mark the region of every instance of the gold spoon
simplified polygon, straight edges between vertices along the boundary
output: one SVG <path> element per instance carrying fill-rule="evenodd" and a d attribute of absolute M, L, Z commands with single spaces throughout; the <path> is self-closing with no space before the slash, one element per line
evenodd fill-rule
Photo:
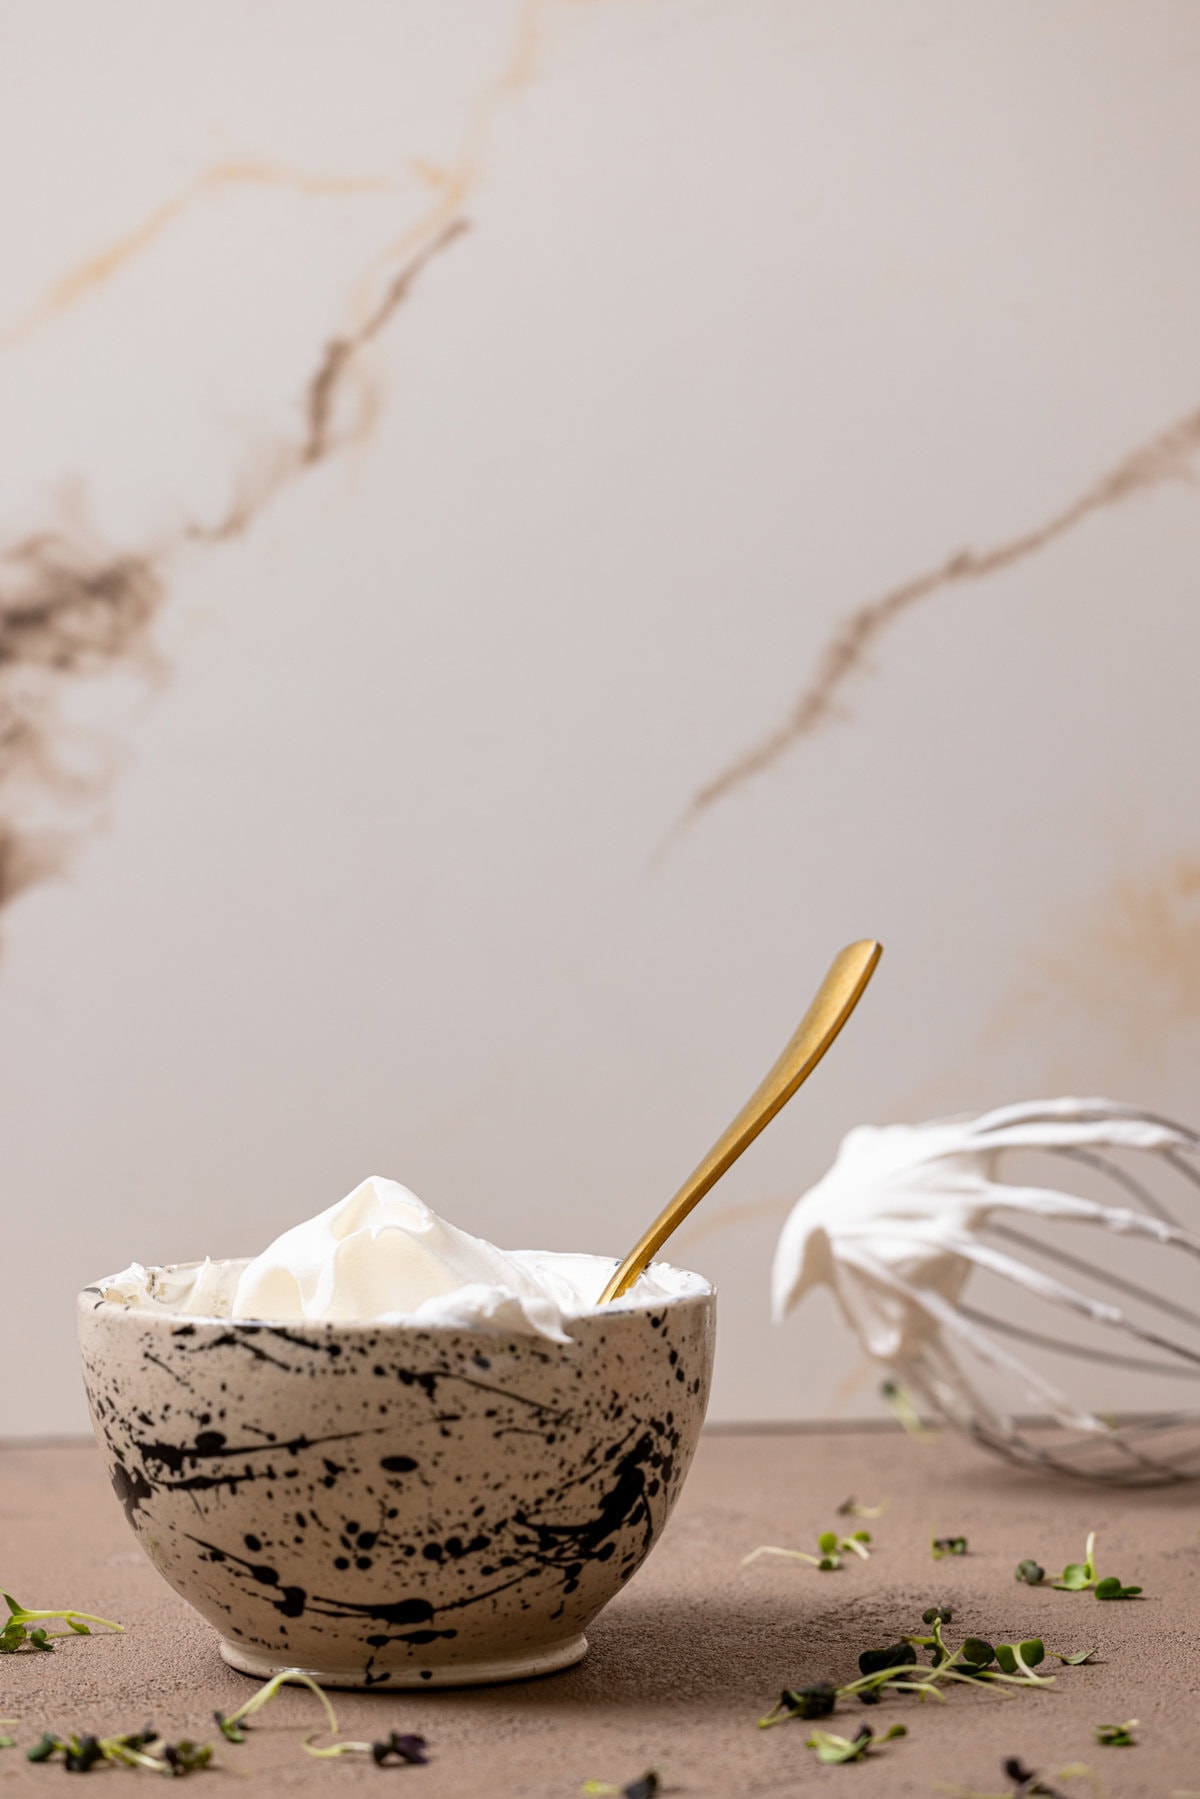
<path fill-rule="evenodd" d="M 834 1042 L 860 998 L 883 952 L 880 943 L 865 939 L 848 946 L 835 959 L 794 1036 L 748 1102 L 643 1236 L 616 1269 L 599 1297 L 602 1305 L 622 1295 L 644 1271 L 667 1239 L 793 1095 Z"/>

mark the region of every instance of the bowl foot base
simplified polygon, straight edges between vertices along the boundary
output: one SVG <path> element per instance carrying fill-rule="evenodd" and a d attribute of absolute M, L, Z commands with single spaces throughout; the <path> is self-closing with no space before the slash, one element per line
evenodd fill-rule
<path fill-rule="evenodd" d="M 374 1673 L 368 1684 L 363 1669 L 324 1669 L 244 1647 L 223 1637 L 219 1638 L 220 1653 L 227 1664 L 239 1672 L 265 1680 L 286 1668 L 300 1666 L 322 1687 L 360 1689 L 368 1685 L 375 1691 L 496 1684 L 533 1678 L 554 1673 L 577 1664 L 587 1652 L 588 1642 L 582 1633 L 555 1644 L 508 1657 L 433 1665 L 427 1668 L 409 1666 Z"/>

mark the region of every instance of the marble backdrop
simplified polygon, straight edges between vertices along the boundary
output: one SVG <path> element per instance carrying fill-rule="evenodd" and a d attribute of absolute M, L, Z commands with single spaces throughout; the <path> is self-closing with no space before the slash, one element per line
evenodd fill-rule
<path fill-rule="evenodd" d="M 1033 0 L 285 0 L 5 0 L 0 11 L 0 1169 L 7 1362 L 0 1431 L 80 1428 L 71 1294 L 121 1263 L 250 1251 L 376 1171 L 403 1179 L 458 1222 L 507 1244 L 623 1250 L 759 1079 L 843 941 L 878 934 L 888 954 L 855 1023 L 808 1088 L 705 1205 L 677 1250 L 722 1288 L 715 1416 L 781 1418 L 874 1408 L 874 1379 L 821 1299 L 777 1332 L 766 1318 L 768 1259 L 787 1203 L 823 1170 L 845 1128 L 1066 1091 L 1104 1092 L 1200 1120 L 1200 828 L 1196 806 L 1200 535 L 1200 8 Z"/>

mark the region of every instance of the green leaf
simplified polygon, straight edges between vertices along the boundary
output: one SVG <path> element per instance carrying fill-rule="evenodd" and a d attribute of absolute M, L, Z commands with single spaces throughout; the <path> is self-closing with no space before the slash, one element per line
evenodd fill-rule
<path fill-rule="evenodd" d="M 1065 1567 L 1059 1580 L 1053 1583 L 1058 1590 L 1078 1591 L 1087 1589 L 1092 1582 L 1086 1564 L 1074 1563 Z"/>
<path fill-rule="evenodd" d="M 8 1734 L 0 1736 L 0 1748 L 11 1748 L 16 1746 L 16 1738 Z"/>
<path fill-rule="evenodd" d="M 1061 1664 L 1069 1666 L 1079 1666 L 1089 1662 L 1096 1652 L 1094 1648 L 1069 1654 L 1058 1652 L 1050 1652 Z"/>
<path fill-rule="evenodd" d="M 1032 1675 L 1032 1670 L 1044 1661 L 1046 1652 L 1042 1641 L 1039 1637 L 1024 1640 L 1017 1644 L 997 1644 L 996 1656 L 1002 1671 L 1009 1675 Z"/>
<path fill-rule="evenodd" d="M 1133 1734 L 1138 1725 L 1138 1720 L 1129 1720 L 1122 1724 L 1116 1725 L 1099 1725 L 1094 1728 L 1095 1741 L 1104 1746 L 1136 1746 L 1136 1739 Z"/>
<path fill-rule="evenodd" d="M 1124 1586 L 1118 1577 L 1110 1576 L 1098 1581 L 1095 1588 L 1095 1595 L 1097 1599 L 1105 1601 L 1135 1599 L 1142 1594 L 1143 1589 L 1136 1585 Z"/>
<path fill-rule="evenodd" d="M 996 1658 L 997 1650 L 985 1640 L 975 1637 L 968 1637 L 961 1646 L 960 1659 L 973 1668 L 987 1668 Z"/>
<path fill-rule="evenodd" d="M 885 1741 L 906 1736 L 907 1734 L 907 1727 L 902 1724 L 893 1724 L 883 1735 L 881 1740 Z"/>
<path fill-rule="evenodd" d="M 820 1534 L 817 1541 L 818 1548 L 822 1555 L 828 1557 L 835 1555 L 839 1546 L 839 1538 L 837 1533 L 833 1531 L 827 1531 Z"/>
<path fill-rule="evenodd" d="M 88 1625 L 78 1621 L 73 1615 L 69 1614 L 64 1614 L 64 1620 L 67 1624 L 69 1629 L 77 1634 L 90 1635 L 91 1633 Z"/>
<path fill-rule="evenodd" d="M 819 1762 L 829 1765 L 834 1765 L 862 1759 L 873 1741 L 871 1728 L 864 1726 L 852 1740 L 829 1732 L 815 1731 L 806 1741 L 806 1746 L 815 1750 Z"/>
<path fill-rule="evenodd" d="M 23 1615 L 25 1608 L 19 1605 L 11 1595 L 6 1592 L 0 1593 L 8 1607 L 10 1614 L 17 1616 Z"/>
<path fill-rule="evenodd" d="M 810 1720 L 830 1715 L 836 1708 L 838 1691 L 830 1682 L 818 1682 L 801 1689 L 784 1689 L 777 1704 L 759 1723 L 761 1729 L 789 1718 Z"/>
<path fill-rule="evenodd" d="M 1018 1564 L 1015 1575 L 1016 1580 L 1032 1586 L 1043 1583 L 1045 1576 L 1045 1570 L 1034 1559 L 1028 1558 Z"/>

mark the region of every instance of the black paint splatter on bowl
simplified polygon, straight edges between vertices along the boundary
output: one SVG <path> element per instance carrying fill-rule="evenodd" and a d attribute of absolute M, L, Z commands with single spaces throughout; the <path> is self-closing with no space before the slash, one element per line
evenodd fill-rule
<path fill-rule="evenodd" d="M 587 1650 L 583 1630 L 639 1567 L 665 1524 L 694 1452 L 709 1395 L 716 1297 L 697 1277 L 682 1277 L 679 1297 L 600 1309 L 571 1320 L 569 1344 L 438 1326 L 354 1323 L 288 1324 L 188 1317 L 156 1305 L 128 1305 L 104 1297 L 104 1282 L 80 1294 L 79 1317 L 85 1379 L 95 1432 L 131 1526 L 160 1573 L 219 1631 L 225 1660 L 256 1676 L 299 1664 L 340 1685 L 458 1684 L 519 1678 L 568 1666 Z"/>

